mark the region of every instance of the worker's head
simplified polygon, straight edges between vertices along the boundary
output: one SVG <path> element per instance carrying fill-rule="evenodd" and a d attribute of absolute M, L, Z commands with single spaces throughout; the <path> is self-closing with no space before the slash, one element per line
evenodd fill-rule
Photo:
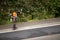
<path fill-rule="evenodd" d="M 15 10 L 13 13 L 14 18 L 15 17 L 17 17 L 17 12 Z"/>

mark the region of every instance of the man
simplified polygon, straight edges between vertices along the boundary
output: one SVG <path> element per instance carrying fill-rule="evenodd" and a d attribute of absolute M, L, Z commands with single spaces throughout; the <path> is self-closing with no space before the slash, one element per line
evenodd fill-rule
<path fill-rule="evenodd" d="M 14 22 L 13 26 L 13 30 L 17 29 L 16 28 L 16 24 L 17 18 L 17 13 L 18 12 L 14 11 L 12 17 L 13 15 L 13 24 Z"/>

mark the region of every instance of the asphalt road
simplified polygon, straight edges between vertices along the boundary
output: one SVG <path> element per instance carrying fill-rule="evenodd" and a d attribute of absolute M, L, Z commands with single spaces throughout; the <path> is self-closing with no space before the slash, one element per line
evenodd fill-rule
<path fill-rule="evenodd" d="M 50 35 L 38 37 L 31 38 L 25 39 L 22 40 L 60 40 L 60 34 L 55 34 L 54 35 Z"/>
<path fill-rule="evenodd" d="M 56 34 L 60 34 L 60 25 L 56 25 L 58 26 L 48 27 L 42 28 L 38 28 L 26 30 L 19 31 L 7 33 L 0 33 L 0 40 L 20 40 L 30 38 L 38 37 L 50 35 Z"/>

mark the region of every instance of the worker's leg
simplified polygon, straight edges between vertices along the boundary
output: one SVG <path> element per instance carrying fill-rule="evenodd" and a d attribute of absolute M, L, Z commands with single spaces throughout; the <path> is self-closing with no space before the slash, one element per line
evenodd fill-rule
<path fill-rule="evenodd" d="M 16 18 L 14 18 L 13 30 L 17 29 L 16 28 Z"/>
<path fill-rule="evenodd" d="M 16 23 L 14 23 L 13 26 L 13 30 L 17 29 L 16 28 Z"/>

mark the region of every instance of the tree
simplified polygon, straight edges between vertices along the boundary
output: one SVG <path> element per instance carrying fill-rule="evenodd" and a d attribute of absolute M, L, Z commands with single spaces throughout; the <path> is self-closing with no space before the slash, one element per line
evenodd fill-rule
<path fill-rule="evenodd" d="M 8 22 L 9 18 L 10 20 L 9 14 L 13 12 L 15 9 L 17 11 L 18 15 L 19 19 L 18 17 L 19 21 L 19 22 L 23 22 L 25 19 L 25 22 L 31 20 L 36 19 L 41 20 L 39 19 L 44 19 L 56 17 L 60 17 L 60 0 L 0 0 L 0 22 L 1 20 L 0 24 L 3 24 L 5 22 L 5 23 Z M 2 20 L 2 18 L 3 18 L 3 19 Z M 4 22 L 3 22 L 3 21 L 4 21 Z"/>

